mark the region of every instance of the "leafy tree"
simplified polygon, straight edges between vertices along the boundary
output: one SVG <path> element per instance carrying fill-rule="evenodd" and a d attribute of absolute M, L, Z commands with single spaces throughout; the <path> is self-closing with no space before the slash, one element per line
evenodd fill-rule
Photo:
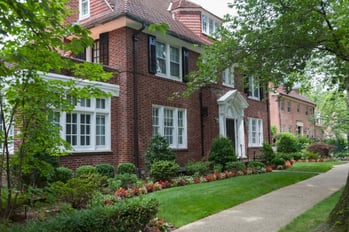
<path fill-rule="evenodd" d="M 272 81 L 276 87 L 283 83 L 287 90 L 290 90 L 295 82 L 307 82 L 309 78 L 305 74 L 316 75 L 329 87 L 345 94 L 349 108 L 349 26 L 349 18 L 347 13 L 349 9 L 349 0 L 343 0 L 294 0 L 290 1 L 268 0 L 234 0 L 230 7 L 236 10 L 236 14 L 224 17 L 227 22 L 218 35 L 219 40 L 206 48 L 202 56 L 205 62 L 199 63 L 199 71 L 191 74 L 192 81 L 188 85 L 188 89 L 184 94 L 189 94 L 195 90 L 215 82 L 220 73 L 232 64 L 236 64 L 240 72 L 248 76 L 256 77 L 263 84 Z M 343 194 L 343 204 L 337 206 L 335 212 L 330 219 L 330 223 L 333 228 L 348 228 L 349 222 L 342 218 L 349 218 L 349 181 Z M 343 217 L 335 217 L 339 211 Z"/>
<path fill-rule="evenodd" d="M 78 25 L 67 25 L 63 23 L 67 15 L 66 0 L 47 0 L 43 1 L 31 0 L 22 1 L 4 0 L 0 4 L 0 75 L 1 79 L 0 86 L 0 121 L 1 125 L 0 136 L 1 151 L 0 155 L 0 179 L 6 178 L 6 183 L 0 182 L 0 199 L 6 199 L 6 201 L 0 201 L 0 219 L 7 219 L 12 215 L 19 196 L 24 192 L 26 187 L 22 181 L 22 177 L 31 173 L 34 167 L 43 176 L 47 176 L 53 166 L 48 162 L 43 162 L 40 157 L 45 156 L 57 156 L 65 154 L 70 145 L 59 137 L 59 128 L 49 120 L 54 114 L 54 109 L 59 109 L 63 111 L 71 111 L 74 107 L 68 95 L 77 98 L 87 98 L 100 96 L 105 94 L 89 85 L 83 88 L 77 87 L 74 81 L 45 80 L 44 76 L 49 72 L 68 73 L 89 80 L 108 80 L 112 74 L 104 72 L 102 66 L 88 63 L 79 63 L 67 58 L 62 57 L 62 51 L 69 51 L 75 54 L 79 53 L 87 46 L 92 45 L 93 41 L 88 35 L 88 31 Z M 12 159 L 10 157 L 10 144 L 16 142 L 16 151 Z M 11 172 L 13 164 L 18 168 L 16 173 Z M 70 43 L 66 42 L 69 37 Z M 10 133 L 15 129 L 15 133 Z"/>

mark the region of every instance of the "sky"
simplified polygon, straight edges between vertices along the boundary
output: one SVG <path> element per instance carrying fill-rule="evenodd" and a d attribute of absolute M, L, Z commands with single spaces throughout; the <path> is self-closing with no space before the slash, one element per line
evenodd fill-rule
<path fill-rule="evenodd" d="M 232 10 L 228 7 L 227 3 L 232 2 L 232 0 L 189 0 L 200 5 L 207 10 L 220 17 L 223 17 L 225 14 L 230 13 L 230 15 Z"/>

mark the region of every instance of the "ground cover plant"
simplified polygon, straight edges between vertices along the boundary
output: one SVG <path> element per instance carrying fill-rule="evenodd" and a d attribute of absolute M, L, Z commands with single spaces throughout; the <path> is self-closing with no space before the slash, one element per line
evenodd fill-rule
<path fill-rule="evenodd" d="M 278 172 L 259 175 L 250 175 L 195 185 L 188 185 L 181 187 L 167 189 L 146 195 L 159 201 L 159 211 L 157 217 L 162 218 L 178 227 L 179 227 L 199 219 L 205 217 L 262 195 L 277 189 L 311 177 L 315 175 L 314 173 Z"/>
<path fill-rule="evenodd" d="M 316 231 L 317 228 L 327 221 L 329 214 L 335 205 L 338 201 L 341 194 L 342 194 L 342 190 L 333 194 L 329 197 L 317 204 L 313 207 L 304 213 L 300 215 L 287 225 L 279 230 L 279 232 L 305 232 Z"/>
<path fill-rule="evenodd" d="M 288 171 L 301 172 L 317 172 L 321 173 L 322 172 L 326 172 L 333 168 L 334 165 L 336 165 L 344 163 L 345 162 L 332 161 L 328 161 L 326 162 L 297 162 L 292 165 L 293 166 L 286 170 Z"/>

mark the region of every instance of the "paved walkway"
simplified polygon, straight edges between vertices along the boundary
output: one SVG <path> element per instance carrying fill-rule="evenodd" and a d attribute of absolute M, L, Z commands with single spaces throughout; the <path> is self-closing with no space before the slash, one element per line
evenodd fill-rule
<path fill-rule="evenodd" d="M 307 210 L 345 185 L 349 167 L 349 163 L 338 165 L 329 171 L 306 180 L 283 188 L 242 204 L 192 223 L 175 230 L 175 232 L 273 232 L 286 225 L 293 219 Z"/>

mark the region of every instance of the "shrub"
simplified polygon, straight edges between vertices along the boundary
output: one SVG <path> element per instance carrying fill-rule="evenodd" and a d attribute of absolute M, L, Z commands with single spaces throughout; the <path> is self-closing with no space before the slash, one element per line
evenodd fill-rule
<path fill-rule="evenodd" d="M 107 178 L 108 187 L 109 191 L 113 192 L 114 191 L 119 188 L 120 188 L 122 183 L 121 180 L 119 180 L 115 178 L 109 178 L 108 180 Z"/>
<path fill-rule="evenodd" d="M 282 157 L 276 157 L 271 161 L 273 165 L 274 163 L 276 166 L 280 166 L 284 165 L 285 161 Z"/>
<path fill-rule="evenodd" d="M 127 174 L 125 173 L 132 174 L 136 174 L 136 166 L 132 163 L 120 163 L 117 168 L 117 173 L 120 174 Z"/>
<path fill-rule="evenodd" d="M 179 169 L 179 165 L 174 161 L 156 161 L 158 162 L 154 162 L 151 166 L 150 173 L 152 177 L 156 180 L 169 180 L 176 175 Z"/>
<path fill-rule="evenodd" d="M 214 165 L 218 164 L 222 165 L 222 166 L 225 171 L 225 167 L 226 163 L 234 161 L 236 161 L 237 158 L 235 154 L 233 146 L 229 138 L 223 137 L 218 137 L 213 140 L 212 146 L 209 155 L 209 161 L 211 161 Z"/>
<path fill-rule="evenodd" d="M 122 188 L 128 188 L 134 186 L 137 182 L 138 178 L 137 178 L 136 174 L 133 174 L 125 173 L 123 174 L 117 174 L 115 178 L 115 180 L 119 180 Z"/>
<path fill-rule="evenodd" d="M 213 168 L 213 171 L 216 172 L 222 172 L 223 168 L 224 167 L 220 164 L 215 164 Z"/>
<path fill-rule="evenodd" d="M 197 175 L 202 176 L 207 174 L 209 169 L 209 165 L 208 162 L 204 162 L 201 161 L 197 162 L 188 162 L 185 167 L 185 170 L 188 175 Z"/>
<path fill-rule="evenodd" d="M 108 178 L 113 178 L 114 176 L 115 169 L 113 165 L 109 164 L 97 164 L 95 168 L 97 173 L 103 176 L 106 176 Z"/>
<path fill-rule="evenodd" d="M 276 155 L 276 157 L 278 157 L 282 158 L 286 161 L 287 160 L 292 160 L 294 159 L 293 156 L 294 153 L 288 153 L 278 152 Z"/>
<path fill-rule="evenodd" d="M 315 153 L 311 151 L 305 151 L 304 154 L 304 158 L 309 159 L 313 159 L 317 160 L 319 158 L 319 154 Z"/>
<path fill-rule="evenodd" d="M 102 206 L 94 207 L 90 209 L 75 211 L 68 215 L 63 213 L 59 214 L 53 219 L 43 222 L 34 222 L 30 223 L 25 226 L 16 226 L 10 229 L 11 231 L 18 232 L 56 231 L 83 231 L 90 232 L 94 231 L 115 232 L 143 231 L 152 218 L 154 218 L 157 212 L 158 206 L 158 202 L 154 199 L 142 199 L 134 198 L 121 201 L 114 205 Z"/>
<path fill-rule="evenodd" d="M 322 157 L 329 157 L 331 152 L 335 151 L 336 147 L 333 145 L 326 144 L 322 142 L 315 142 L 306 148 L 306 150 L 312 152 L 316 153 Z"/>
<path fill-rule="evenodd" d="M 267 142 L 263 142 L 263 147 L 260 149 L 262 153 L 263 157 L 263 158 L 267 164 L 270 164 L 272 159 L 276 157 L 275 156 L 274 150 L 273 150 L 271 145 Z"/>
<path fill-rule="evenodd" d="M 301 152 L 292 152 L 294 153 L 289 153 L 289 155 L 291 158 L 292 156 L 294 160 L 298 160 L 302 159 L 303 155 L 303 153 Z"/>
<path fill-rule="evenodd" d="M 297 138 L 298 146 L 298 151 L 300 151 L 304 149 L 310 144 L 310 140 L 305 136 L 304 135 L 301 135 L 296 137 Z"/>
<path fill-rule="evenodd" d="M 59 167 L 55 169 L 54 174 L 49 180 L 51 182 L 61 181 L 61 182 L 65 183 L 70 179 L 73 177 L 73 171 L 71 169 L 64 167 Z"/>
<path fill-rule="evenodd" d="M 97 173 L 95 167 L 91 165 L 85 165 L 78 167 L 76 170 L 76 176 L 78 177 L 84 175 L 94 174 Z"/>
<path fill-rule="evenodd" d="M 60 181 L 51 184 L 50 189 L 56 196 L 59 199 L 66 202 L 71 203 L 73 208 L 82 208 L 86 207 L 87 203 L 91 198 L 94 192 L 99 190 L 107 185 L 107 178 L 103 176 L 96 174 L 89 174 L 91 175 L 86 175 L 68 180 L 66 184 Z"/>
<path fill-rule="evenodd" d="M 160 161 L 175 161 L 176 159 L 175 153 L 173 151 L 169 146 L 167 139 L 159 135 L 155 135 L 152 139 L 147 149 L 145 156 L 145 164 L 148 169 L 150 169 L 151 165 L 155 162 Z"/>
<path fill-rule="evenodd" d="M 278 138 L 276 142 L 277 150 L 279 152 L 290 153 L 300 151 L 298 146 L 298 142 L 296 137 L 292 134 L 287 132 L 283 132 L 278 135 Z"/>
<path fill-rule="evenodd" d="M 245 168 L 246 168 L 244 164 L 239 162 L 230 162 L 226 163 L 226 170 L 231 171 L 240 171 L 244 169 Z"/>
<path fill-rule="evenodd" d="M 256 161 L 250 161 L 247 165 L 247 167 L 253 168 L 257 168 L 256 169 L 265 167 L 264 163 Z"/>

